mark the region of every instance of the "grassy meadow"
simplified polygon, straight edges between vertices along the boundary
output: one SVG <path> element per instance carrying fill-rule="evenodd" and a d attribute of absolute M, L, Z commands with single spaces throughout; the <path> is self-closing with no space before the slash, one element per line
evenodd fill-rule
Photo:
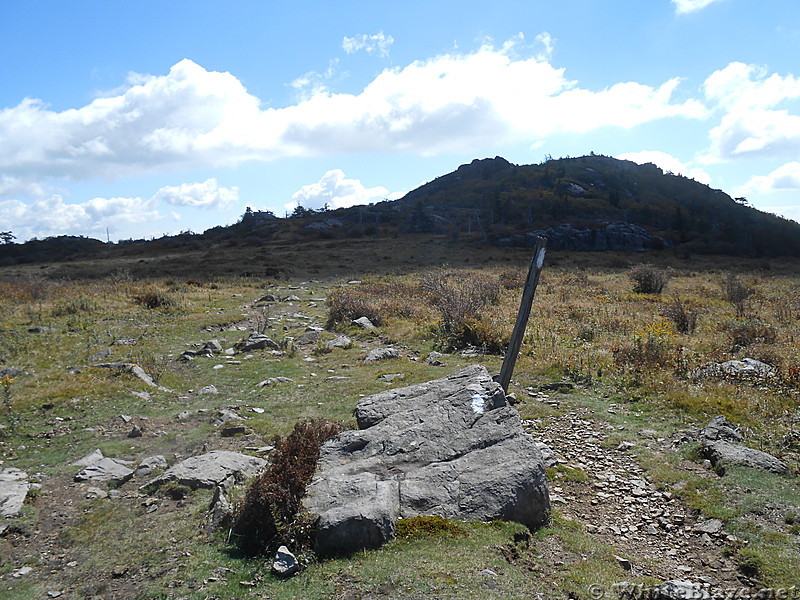
<path fill-rule="evenodd" d="M 527 268 L 521 253 L 514 260 L 442 267 L 399 266 L 376 273 L 349 265 L 345 276 L 311 275 L 278 280 L 255 277 L 133 278 L 125 271 L 89 280 L 46 278 L 33 269 L 0 272 L 0 366 L 23 371 L 0 379 L 0 467 L 20 467 L 41 484 L 0 538 L 0 596 L 11 599 L 61 598 L 470 598 L 591 597 L 585 586 L 635 580 L 617 564 L 614 548 L 556 510 L 552 525 L 529 536 L 515 523 L 466 523 L 458 536 L 452 530 L 411 533 L 378 550 L 323 562 L 312 560 L 302 574 L 286 582 L 270 576 L 266 558 L 244 557 L 226 532 L 206 533 L 202 528 L 211 493 L 201 490 L 176 499 L 139 493 L 137 478 L 101 499 L 86 498 L 86 486 L 71 481 L 77 469 L 68 464 L 98 447 L 105 455 L 135 461 L 160 453 L 171 463 L 209 449 L 232 449 L 254 453 L 303 419 L 328 418 L 354 426 L 352 411 L 360 396 L 436 378 L 478 361 L 497 373 L 516 315 Z M 784 459 L 796 475 L 800 443 L 800 272 L 792 263 L 754 261 L 733 265 L 730 259 L 683 263 L 656 256 L 654 265 L 641 265 L 642 256 L 604 258 L 552 253 L 546 262 L 511 387 L 522 417 L 536 428 L 575 408 L 589 409 L 597 421 L 617 427 L 611 442 L 634 440 L 639 429 L 650 428 L 666 439 L 721 414 L 741 427 L 748 444 Z M 739 541 L 725 549 L 763 587 L 800 586 L 800 491 L 796 479 L 735 469 L 724 478 L 701 477 L 681 469 L 687 461 L 700 465 L 692 442 L 669 449 L 638 448 L 637 460 L 661 489 L 672 491 L 701 516 L 720 518 Z M 217 338 L 228 349 L 255 330 L 270 335 L 282 349 L 183 360 L 182 353 Z M 755 379 L 698 376 L 706 363 L 747 357 L 772 365 L 772 375 Z M 222 437 L 210 420 L 223 407 L 247 417 L 245 436 Z M 149 386 L 125 370 L 92 366 L 113 361 L 138 364 L 165 390 Z M 535 398 L 540 385 L 567 381 L 573 388 L 550 405 Z M 400 359 L 364 364 L 367 349 L 388 346 L 399 349 Z M 308 326 L 325 326 L 320 342 L 297 343 Z M 351 348 L 329 349 L 323 344 L 341 333 L 353 339 Z M 366 315 L 379 327 L 365 332 L 350 321 Z M 266 294 L 299 297 L 295 301 L 253 303 Z M 553 567 L 548 547 L 573 558 Z M 424 359 L 435 349 L 446 368 L 429 365 Z M 202 387 L 214 384 L 218 394 L 198 394 Z M 388 384 L 381 376 L 396 373 L 404 376 Z M 275 376 L 293 380 L 258 386 Z M 140 437 L 128 437 L 133 424 L 144 432 Z M 15 577 L 22 566 L 33 567 L 29 574 Z"/>

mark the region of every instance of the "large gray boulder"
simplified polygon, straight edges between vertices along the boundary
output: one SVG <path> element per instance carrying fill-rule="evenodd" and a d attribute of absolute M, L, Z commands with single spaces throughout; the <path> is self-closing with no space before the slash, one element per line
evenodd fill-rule
<path fill-rule="evenodd" d="M 213 489 L 218 486 L 227 487 L 232 484 L 254 476 L 266 465 L 266 461 L 260 458 L 231 451 L 213 451 L 189 458 L 176 464 L 161 475 L 143 486 L 143 490 L 152 491 L 165 484 L 173 482 L 194 489 L 202 488 Z"/>
<path fill-rule="evenodd" d="M 314 549 L 321 555 L 341 554 L 379 546 L 394 537 L 397 519 L 425 515 L 437 515 L 454 519 L 487 521 L 496 519 L 516 521 L 532 528 L 543 525 L 549 520 L 550 504 L 541 454 L 533 440 L 523 431 L 517 411 L 507 403 L 502 389 L 483 367 L 474 365 L 442 379 L 378 393 L 362 400 L 354 411 L 360 430 L 346 431 L 325 443 L 321 450 L 317 472 L 304 500 L 305 508 L 318 516 Z"/>

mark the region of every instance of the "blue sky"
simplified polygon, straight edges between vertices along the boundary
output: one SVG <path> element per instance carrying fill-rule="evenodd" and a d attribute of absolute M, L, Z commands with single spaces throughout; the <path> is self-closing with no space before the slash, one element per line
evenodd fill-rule
<path fill-rule="evenodd" d="M 1 0 L 0 5 L 0 231 L 11 231 L 21 240 L 68 234 L 112 239 L 147 238 L 235 222 L 247 206 L 283 215 L 299 203 L 309 208 L 346 206 L 394 198 L 475 158 L 500 155 L 517 164 L 539 163 L 547 156 L 579 156 L 592 152 L 656 164 L 748 200 L 753 206 L 800 221 L 800 3 L 796 0 L 586 0 L 346 2 L 291 1 L 79 1 Z"/>

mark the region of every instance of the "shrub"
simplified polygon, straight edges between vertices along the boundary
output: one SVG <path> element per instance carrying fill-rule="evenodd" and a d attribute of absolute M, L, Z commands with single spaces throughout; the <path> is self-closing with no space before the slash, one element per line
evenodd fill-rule
<path fill-rule="evenodd" d="M 775 343 L 777 336 L 777 332 L 773 327 L 759 319 L 733 319 L 723 325 L 723 330 L 730 336 L 732 345 L 739 348 L 746 347 L 756 343 L 769 344 Z"/>
<path fill-rule="evenodd" d="M 159 309 L 172 308 L 178 305 L 178 303 L 176 299 L 168 294 L 157 290 L 148 290 L 141 294 L 134 296 L 134 302 L 147 308 L 152 309 Z"/>
<path fill-rule="evenodd" d="M 454 537 L 465 537 L 467 534 L 466 530 L 458 524 L 443 517 L 434 515 L 432 516 L 419 516 L 403 519 L 399 519 L 397 523 L 397 538 L 402 539 L 411 539 L 421 537 L 448 535 Z"/>
<path fill-rule="evenodd" d="M 310 545 L 311 519 L 301 509 L 301 501 L 316 469 L 320 448 L 323 442 L 344 430 L 343 424 L 326 420 L 299 421 L 286 439 L 276 438 L 271 466 L 254 481 L 248 490 L 241 505 L 237 508 L 233 530 L 238 537 L 238 543 L 243 552 L 250 555 L 272 552 L 283 544 L 290 544 L 296 548 Z"/>
<path fill-rule="evenodd" d="M 677 295 L 672 295 L 672 303 L 662 306 L 660 313 L 671 321 L 672 321 L 677 331 L 681 333 L 689 334 L 694 333 L 700 313 L 699 308 L 693 303 L 681 300 Z"/>
<path fill-rule="evenodd" d="M 650 265 L 640 264 L 633 268 L 628 274 L 630 278 L 634 283 L 633 291 L 637 293 L 652 294 L 660 294 L 663 290 L 669 278 L 668 274 L 663 270 Z"/>
<path fill-rule="evenodd" d="M 733 273 L 729 273 L 722 282 L 721 286 L 726 300 L 735 306 L 737 316 L 743 317 L 745 313 L 745 302 L 753 295 L 754 291 L 752 287 L 745 284 Z"/>
<path fill-rule="evenodd" d="M 612 348 L 615 364 L 632 367 L 638 369 L 660 367 L 664 367 L 671 363 L 672 347 L 665 339 L 657 336 L 643 336 L 635 339 L 632 345 L 622 347 L 616 346 Z"/>
<path fill-rule="evenodd" d="M 90 298 L 86 296 L 80 296 L 80 297 L 55 304 L 51 312 L 54 317 L 77 314 L 81 312 L 92 312 L 97 309 L 97 304 Z"/>
<path fill-rule="evenodd" d="M 359 288 L 339 288 L 330 294 L 327 301 L 328 307 L 329 323 L 348 323 L 355 319 L 366 317 L 375 325 L 381 325 L 384 321 L 379 312 L 378 303 L 373 299 L 367 298 Z"/>
<path fill-rule="evenodd" d="M 500 295 L 500 279 L 482 273 L 460 272 L 446 272 L 437 270 L 428 273 L 421 279 L 420 288 L 430 295 L 441 316 L 440 335 L 445 349 L 457 349 L 472 345 L 484 345 L 482 338 L 476 332 L 475 323 L 480 321 L 480 313 L 489 305 L 496 303 Z"/>

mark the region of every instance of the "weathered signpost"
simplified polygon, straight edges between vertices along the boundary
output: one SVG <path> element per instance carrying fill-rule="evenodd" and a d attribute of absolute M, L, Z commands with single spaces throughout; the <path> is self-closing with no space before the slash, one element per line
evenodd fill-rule
<path fill-rule="evenodd" d="M 517 318 L 506 355 L 499 375 L 496 379 L 505 392 L 508 388 L 524 336 L 526 327 L 530 314 L 534 296 L 543 264 L 546 248 L 546 239 L 538 236 L 533 257 L 531 261 Z"/>

